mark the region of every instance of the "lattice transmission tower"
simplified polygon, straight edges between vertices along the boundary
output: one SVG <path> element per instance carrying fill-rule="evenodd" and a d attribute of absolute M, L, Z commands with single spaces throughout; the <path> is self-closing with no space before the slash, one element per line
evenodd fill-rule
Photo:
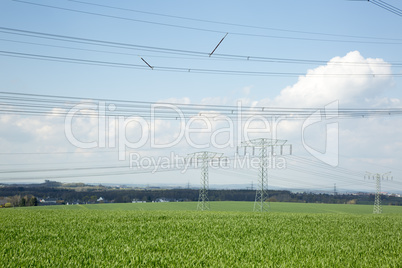
<path fill-rule="evenodd" d="M 264 212 L 269 210 L 268 178 L 268 155 L 274 158 L 275 152 L 275 148 L 278 147 L 280 148 L 279 154 L 283 155 L 284 151 L 284 147 L 289 147 L 289 154 L 292 154 L 292 146 L 287 144 L 286 140 L 271 139 L 265 138 L 260 138 L 242 142 L 240 147 L 244 147 L 244 151 L 246 155 L 247 148 L 252 148 L 253 156 L 256 148 L 259 152 L 259 167 L 258 180 L 255 200 L 254 207 L 254 211 Z"/>
<path fill-rule="evenodd" d="M 381 180 L 387 180 L 390 178 L 392 181 L 393 179 L 392 175 L 391 177 L 389 176 L 392 173 L 390 172 L 382 174 L 377 173 L 373 174 L 373 173 L 366 172 L 365 179 L 371 179 L 376 180 L 376 191 L 374 204 L 373 213 L 376 214 L 380 214 L 382 213 L 381 198 Z"/>
<path fill-rule="evenodd" d="M 201 167 L 201 173 L 200 186 L 198 202 L 197 206 L 197 210 L 209 210 L 210 206 L 208 197 L 209 183 L 209 166 L 213 161 L 220 162 L 224 154 L 213 152 L 204 151 L 202 152 L 198 152 L 188 155 L 187 158 L 195 167 Z"/>

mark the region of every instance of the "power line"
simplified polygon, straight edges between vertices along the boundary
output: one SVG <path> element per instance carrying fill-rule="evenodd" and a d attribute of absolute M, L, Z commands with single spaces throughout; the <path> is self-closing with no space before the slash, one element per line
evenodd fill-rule
<path fill-rule="evenodd" d="M 197 51 L 185 50 L 159 47 L 149 46 L 127 43 L 85 38 L 40 32 L 30 31 L 12 28 L 0 27 L 0 32 L 10 34 L 52 40 L 82 44 L 116 48 L 125 49 L 144 51 L 167 54 L 189 56 L 197 58 L 202 58 L 209 59 L 209 53 Z M 338 62 L 334 61 L 328 62 L 328 60 L 304 59 L 285 58 L 275 57 L 260 56 L 244 55 L 224 54 L 215 53 L 213 59 L 219 59 L 234 60 L 262 62 L 279 63 L 306 64 L 327 64 L 331 65 L 342 64 L 342 65 L 367 66 L 368 63 L 362 62 Z M 1 39 L 5 41 L 30 44 L 52 47 L 88 51 L 107 53 L 138 56 L 137 54 L 124 53 L 120 52 L 103 51 L 91 49 L 75 48 L 63 46 L 45 44 L 41 44 L 29 42 Z M 369 65 L 388 66 L 391 64 L 395 67 L 402 67 L 402 62 L 374 62 Z"/>
<path fill-rule="evenodd" d="M 319 168 L 325 169 L 329 169 L 331 168 L 327 165 L 320 161 L 316 161 L 312 159 L 307 158 L 295 155 L 291 155 L 293 156 L 288 156 L 288 160 L 292 160 L 299 163 L 303 165 L 313 166 Z M 363 173 L 358 171 L 350 170 L 345 168 L 339 167 L 335 167 L 337 168 L 332 168 L 331 171 L 333 171 L 341 173 L 345 175 L 352 175 L 358 177 L 362 176 Z"/>
<path fill-rule="evenodd" d="M 166 14 L 151 12 L 132 9 L 100 4 L 74 0 L 68 0 L 71 2 L 100 7 L 112 9 L 132 12 L 152 15 L 171 18 L 179 19 L 183 20 L 200 22 L 231 26 L 241 27 L 255 29 L 276 31 L 293 33 L 306 34 L 326 36 L 341 37 L 355 38 L 364 39 L 373 39 L 395 41 L 402 41 L 402 39 L 393 38 L 371 37 L 365 36 L 347 35 L 328 33 L 316 32 L 306 31 L 302 31 L 286 29 L 267 27 L 258 26 L 254 25 L 249 25 L 236 23 L 232 23 L 194 18 L 179 16 L 170 15 Z"/>
<path fill-rule="evenodd" d="M 157 170 L 147 171 L 142 170 L 132 171 L 133 170 L 128 171 L 112 172 L 91 173 L 81 174 L 55 175 L 49 175 L 38 177 L 16 177 L 0 178 L 0 182 L 2 179 L 3 181 L 12 179 L 13 181 L 18 180 L 33 180 L 54 179 L 59 179 L 76 178 L 97 177 L 113 176 L 128 175 L 146 174 L 153 173 L 169 172 L 176 171 L 181 171 L 177 169 L 163 169 L 165 170 L 155 169 Z"/>
<path fill-rule="evenodd" d="M 16 52 L 12 51 L 0 51 L 0 55 L 5 56 L 29 59 L 42 60 L 67 63 L 81 64 L 108 67 L 112 67 L 134 69 L 140 69 L 144 70 L 149 68 L 142 65 L 127 63 L 94 60 L 55 56 Z M 297 77 L 305 75 L 305 73 L 285 72 L 274 72 L 252 71 L 234 70 L 212 69 L 193 68 L 165 66 L 153 66 L 152 70 L 159 71 L 187 73 L 208 74 L 230 75 L 241 76 L 264 76 L 287 77 Z M 378 73 L 371 74 L 357 73 L 336 73 L 330 74 L 308 74 L 308 76 L 321 77 L 335 77 L 364 76 L 377 76 L 381 77 L 388 76 L 398 77 L 402 76 L 402 73 L 394 73 L 390 74 Z"/>
<path fill-rule="evenodd" d="M 167 169 L 169 170 L 174 169 L 182 171 L 186 169 L 191 168 L 191 166 L 186 164 L 183 157 L 183 161 L 179 161 L 170 163 L 163 163 L 163 164 L 155 162 L 155 163 L 150 162 L 143 165 L 114 165 L 104 166 L 106 165 L 98 166 L 71 167 L 65 167 L 49 168 L 49 167 L 38 169 L 39 168 L 31 169 L 0 169 L 0 174 L 7 174 L 28 173 L 36 173 L 59 172 L 73 172 L 78 171 L 80 172 L 94 170 L 100 170 L 123 169 L 128 169 L 133 172 L 140 170 L 144 171 L 150 169 L 150 173 L 151 172 L 161 169 L 162 170 Z"/>
<path fill-rule="evenodd" d="M 139 45 L 127 43 L 109 41 L 77 37 L 64 35 L 25 30 L 5 27 L 0 27 L 0 32 L 22 36 L 25 36 L 53 40 L 67 42 L 71 42 L 90 45 L 97 45 L 116 48 L 133 49 L 149 51 L 163 53 L 175 54 L 188 55 L 199 55 L 208 56 L 208 53 L 191 51 L 179 49 L 173 49 L 157 47 Z"/>
<path fill-rule="evenodd" d="M 323 189 L 333 189 L 333 186 L 329 186 L 328 184 L 316 184 L 317 179 L 322 180 L 322 178 L 330 179 L 336 182 L 343 187 L 350 186 L 357 186 L 366 185 L 371 187 L 373 183 L 369 181 L 361 181 L 358 175 L 353 176 L 343 175 L 337 175 L 336 172 L 339 168 L 338 166 L 335 170 L 327 168 L 329 172 L 335 172 L 334 176 L 328 176 L 328 173 L 317 170 L 313 170 L 314 167 L 304 164 L 301 166 L 295 166 L 291 163 L 288 163 L 286 169 L 281 169 L 280 171 L 282 174 L 287 171 L 296 172 L 291 175 L 282 175 L 284 176 L 271 175 L 277 171 L 272 168 L 270 178 L 274 179 L 274 181 L 278 180 L 281 182 L 287 182 L 294 183 L 305 186 L 307 185 L 311 187 Z M 250 178 L 250 176 L 255 176 L 256 170 L 250 169 L 245 170 L 239 169 L 231 170 L 233 169 L 214 169 L 211 171 L 223 174 L 228 173 L 245 177 Z M 306 175 L 299 175 L 300 172 Z M 333 192 L 333 190 L 328 190 L 328 192 Z M 286 188 L 295 188 L 289 186 Z M 313 183 L 309 181 L 314 181 Z"/>
<path fill-rule="evenodd" d="M 146 168 L 136 167 L 131 169 L 127 166 L 120 165 L 114 166 L 88 166 L 80 167 L 58 168 L 47 168 L 35 169 L 1 170 L 0 173 L 5 174 L 30 173 L 67 172 L 81 172 L 78 174 L 69 174 L 65 175 L 61 174 L 55 175 L 44 175 L 40 178 L 66 178 L 83 177 L 103 176 L 135 174 L 139 174 L 159 172 L 183 171 L 184 166 L 188 169 L 193 169 L 192 165 L 186 165 L 180 162 L 171 162 L 168 168 L 164 162 L 163 167 L 157 164 L 150 164 Z M 342 176 L 337 176 L 335 170 L 327 168 L 329 172 L 335 172 L 335 174 L 329 176 L 329 173 L 315 170 L 312 170 L 309 164 L 306 168 L 306 163 L 301 163 L 303 166 L 287 166 L 287 170 L 305 173 L 310 178 L 319 176 L 321 178 L 323 177 L 333 179 L 337 182 L 341 182 L 342 186 L 350 185 L 373 184 L 372 182 L 368 181 L 360 182 L 357 184 L 358 179 L 354 179 L 359 176 L 349 176 L 345 174 Z M 292 175 L 292 177 L 298 177 L 298 180 L 285 177 L 281 177 L 274 175 L 271 178 L 300 183 L 306 184 L 306 181 L 301 182 L 301 176 Z M 230 172 L 249 176 L 252 170 L 248 170 L 247 173 L 242 173 L 241 169 L 236 171 L 230 171 Z M 21 179 L 19 180 L 28 179 L 30 180 L 39 178 L 30 176 L 22 178 L 9 177 L 9 179 Z M 100 174 L 99 172 L 93 173 L 84 173 L 84 171 L 90 171 L 92 170 L 103 170 Z M 308 183 L 309 186 L 320 187 L 326 186 L 322 185 Z M 129 169 L 131 170 L 127 170 L 117 171 L 122 168 Z M 112 172 L 106 172 L 111 169 L 116 170 Z M 298 158 L 304 159 L 302 156 Z M 329 189 L 332 187 L 325 187 Z M 5 181 L 7 178 L 3 178 Z"/>
<path fill-rule="evenodd" d="M 239 32 L 221 31 L 210 29 L 194 27 L 165 23 L 158 22 L 146 20 L 142 20 L 124 17 L 92 12 L 80 10 L 49 5 L 30 2 L 26 1 L 18 0 L 14 0 L 15 2 L 49 8 L 65 11 L 78 13 L 95 16 L 104 17 L 112 19 L 117 19 L 126 21 L 130 21 L 144 23 L 154 25 L 185 29 L 187 30 L 191 30 L 207 32 L 223 34 L 228 33 L 232 35 L 255 37 L 269 38 L 284 39 L 292 40 L 309 41 L 332 42 L 351 43 L 356 43 L 379 44 L 402 44 L 399 42 L 389 42 L 367 41 L 339 40 L 333 39 L 308 38 L 304 37 L 298 37 L 280 36 L 260 34 L 245 33 Z"/>
<path fill-rule="evenodd" d="M 80 106 L 80 113 L 73 116 L 101 117 L 112 116 L 130 116 L 135 115 L 145 118 L 166 119 L 179 120 L 177 119 L 202 118 L 206 117 L 215 118 L 221 116 L 235 120 L 250 118 L 254 116 L 271 117 L 282 117 L 287 120 L 297 120 L 304 119 L 311 116 L 321 117 L 321 115 L 314 113 L 322 108 L 297 108 L 275 107 L 260 107 L 217 105 L 193 104 L 167 103 L 158 103 L 109 99 L 85 99 L 74 97 L 7 92 L 0 92 L 0 113 L 10 114 L 54 116 L 67 116 L 74 107 Z M 335 114 L 339 119 L 348 118 L 366 118 L 374 116 L 397 116 L 402 115 L 402 108 L 386 108 L 382 109 L 362 108 L 340 108 L 334 111 L 326 110 L 326 114 Z M 115 109 L 113 111 L 106 109 L 106 104 L 113 104 Z M 100 113 L 102 106 L 100 105 L 104 105 L 104 113 Z M 149 112 L 151 107 L 154 107 L 154 113 Z M 171 110 L 172 106 L 177 109 Z"/>
<path fill-rule="evenodd" d="M 101 151 L 97 150 L 99 151 L 87 151 L 89 152 L 83 151 L 74 151 L 76 152 L 70 151 L 66 151 L 48 152 L 12 152 L 4 153 L 6 152 L 1 152 L 0 155 L 5 155 L 9 156 L 14 155 L 20 156 L 21 155 L 55 155 L 62 154 L 60 155 L 69 154 L 86 154 L 97 153 L 95 154 L 104 153 L 116 153 L 119 151 Z"/>
<path fill-rule="evenodd" d="M 373 4 L 390 12 L 399 16 L 402 16 L 402 10 L 393 6 L 389 4 L 384 1 L 380 0 L 369 0 L 367 1 Z"/>
<path fill-rule="evenodd" d="M 114 99 L 98 98 L 92 98 L 88 97 L 84 98 L 71 96 L 49 95 L 42 94 L 22 93 L 0 91 L 0 96 L 3 95 L 0 99 L 14 100 L 26 102 L 54 103 L 75 105 L 84 103 L 103 102 L 118 103 L 119 106 L 132 107 L 149 108 L 149 105 L 156 104 L 161 104 L 176 105 L 185 110 L 208 110 L 212 109 L 215 111 L 233 111 L 240 107 L 233 105 L 222 105 L 200 104 L 192 104 L 168 102 L 156 102 L 138 101 Z M 316 107 L 304 108 L 276 107 L 258 106 L 241 106 L 241 108 L 250 110 L 267 112 L 273 110 L 279 113 L 281 111 L 285 112 L 291 111 L 297 113 L 306 112 L 304 113 L 310 114 L 320 108 Z M 366 111 L 366 109 L 354 108 L 340 108 L 341 111 L 361 112 Z M 388 111 L 388 109 L 371 109 L 378 111 Z M 397 112 L 400 109 L 396 109 Z"/>

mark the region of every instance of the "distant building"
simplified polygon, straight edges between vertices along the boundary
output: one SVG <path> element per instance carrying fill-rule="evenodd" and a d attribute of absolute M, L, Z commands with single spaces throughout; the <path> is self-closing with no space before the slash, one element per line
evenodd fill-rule
<path fill-rule="evenodd" d="M 39 201 L 40 205 L 55 205 L 59 203 L 56 201 L 59 201 L 55 198 L 48 198 L 46 199 L 40 199 Z"/>
<path fill-rule="evenodd" d="M 146 203 L 146 201 L 134 200 L 132 200 L 132 203 Z"/>
<path fill-rule="evenodd" d="M 168 198 L 163 197 L 159 198 L 155 199 L 154 203 L 155 202 L 177 202 L 177 200 L 175 199 Z"/>

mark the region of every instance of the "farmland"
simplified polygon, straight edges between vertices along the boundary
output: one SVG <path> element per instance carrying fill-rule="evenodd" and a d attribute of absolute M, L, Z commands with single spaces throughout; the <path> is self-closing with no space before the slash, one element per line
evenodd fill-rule
<path fill-rule="evenodd" d="M 271 213 L 251 213 L 253 202 L 214 202 L 210 204 L 213 211 L 195 212 L 196 203 L 182 203 L 110 204 L 40 207 L 0 210 L 2 226 L 0 230 L 1 254 L 0 266 L 5 267 L 39 266 L 52 267 L 63 265 L 67 267 L 86 266 L 100 267 L 123 266 L 152 266 L 156 267 L 189 266 L 240 267 L 293 266 L 330 266 L 377 267 L 382 266 L 397 267 L 402 261 L 402 240 L 401 236 L 402 224 L 402 207 L 383 207 L 384 215 L 371 215 L 373 206 L 275 203 L 271 203 Z"/>

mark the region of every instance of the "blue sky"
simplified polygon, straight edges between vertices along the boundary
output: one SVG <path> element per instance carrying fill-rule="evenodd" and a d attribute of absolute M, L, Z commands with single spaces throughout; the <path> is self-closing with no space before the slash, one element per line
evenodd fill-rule
<path fill-rule="evenodd" d="M 277 107 L 322 107 L 333 101 L 339 101 L 339 107 L 366 107 L 401 108 L 401 77 L 373 78 L 360 80 L 354 76 L 346 78 L 301 81 L 297 76 L 271 76 L 200 74 L 191 71 L 195 69 L 258 72 L 297 73 L 302 77 L 310 70 L 322 70 L 332 58 L 337 57 L 347 65 L 350 60 L 377 59 L 390 65 L 388 72 L 401 75 L 401 68 L 392 63 L 402 63 L 401 47 L 402 39 L 400 28 L 402 18 L 366 1 L 192 1 L 54 1 L 20 1 L 2 0 L 0 7 L 0 51 L 140 65 L 145 67 L 141 57 L 156 68 L 133 69 L 88 65 L 11 57 L 0 54 L 0 91 L 7 92 L 57 95 L 89 99 L 98 98 L 122 100 L 183 102 L 224 105 L 235 105 L 239 99 L 246 105 L 261 104 Z M 401 119 L 378 118 L 373 121 L 361 120 L 340 120 L 340 150 L 345 157 L 341 157 L 340 164 L 349 169 L 357 169 L 363 173 L 374 162 L 382 164 L 372 172 L 386 172 L 393 167 L 401 176 L 398 148 L 402 148 L 398 137 Z M 0 146 L 3 152 L 42 152 L 75 150 L 62 135 L 61 122 L 42 119 L 16 116 L 12 119 L 3 119 Z M 131 49 L 105 47 L 4 33 L 5 28 L 151 47 L 210 53 L 226 33 L 229 33 L 211 57 L 198 57 Z M 303 64 L 248 61 L 219 58 L 219 54 L 242 56 L 306 60 L 315 60 L 320 62 Z M 69 162 L 92 162 L 98 165 L 117 160 L 99 155 L 91 159 L 82 159 L 82 155 L 64 156 L 57 163 L 72 166 Z M 285 138 L 300 146 L 300 127 L 289 124 L 279 130 Z M 36 160 L 24 155 L 23 161 L 2 154 L 4 164 L 34 164 Z M 170 181 L 169 175 L 150 176 L 145 179 L 137 179 L 140 183 Z M 189 68 L 191 72 L 175 72 L 159 71 L 157 67 Z M 45 155 L 36 157 L 44 166 L 56 159 Z M 198 178 L 171 180 L 178 183 L 197 183 Z M 356 71 L 369 75 L 383 69 L 364 70 L 356 66 Z M 335 72 L 348 72 L 352 70 L 341 65 Z M 235 183 L 250 182 L 248 178 L 240 177 Z M 400 8 L 401 4 L 395 0 L 386 2 Z M 174 126 L 168 125 L 165 132 L 174 131 Z M 108 181 L 98 177 L 86 181 Z M 40 120 L 32 126 L 23 126 L 27 121 L 32 123 Z M 277 187 L 288 187 L 277 181 Z M 187 149 L 180 147 L 178 151 L 185 153 Z M 45 131 L 49 139 L 42 138 Z M 132 182 L 125 177 L 122 182 Z M 318 184 L 311 178 L 311 185 Z M 300 154 L 309 155 L 299 150 Z"/>
<path fill-rule="evenodd" d="M 2 57 L 2 84 L 13 91 L 53 94 L 62 94 L 66 92 L 70 96 L 117 98 L 131 98 L 151 101 L 173 97 L 189 97 L 198 102 L 206 96 L 223 97 L 230 95 L 238 97 L 242 88 L 251 85 L 255 88 L 250 92 L 254 98 L 274 97 L 281 89 L 297 81 L 297 77 L 244 77 L 154 72 L 150 70 L 141 71 L 36 61 Z M 399 24 L 401 18 L 366 2 L 340 1 L 273 1 L 239 2 L 228 1 L 210 2 L 146 1 L 133 3 L 129 1 L 97 1 L 96 3 L 137 10 L 184 17 L 297 31 L 373 37 L 400 38 Z M 196 51 L 210 53 L 224 34 L 184 29 L 89 15 L 38 6 L 12 1 L 2 1 L 1 26 L 34 31 L 149 46 Z M 303 59 L 313 59 L 327 61 L 336 56 L 342 56 L 351 51 L 358 50 L 364 57 L 381 58 L 387 61 L 398 61 L 398 45 L 389 45 L 297 40 L 273 38 L 250 37 L 231 35 L 230 32 L 253 33 L 295 38 L 339 39 L 343 41 L 369 39 L 343 38 L 338 37 L 254 29 L 205 23 L 91 6 L 69 1 L 41 1 L 42 4 L 116 16 L 221 31 L 230 33 L 215 53 L 256 56 Z M 193 68 L 250 70 L 278 72 L 303 72 L 318 65 L 233 62 L 201 59 L 203 60 L 159 58 L 164 55 L 148 52 L 105 48 L 30 38 L 2 33 L 2 39 L 102 50 L 134 54 L 132 56 L 90 52 L 46 47 L 1 41 L 2 50 L 9 50 L 59 56 L 142 64 L 138 55 L 143 56 L 151 65 Z"/>

